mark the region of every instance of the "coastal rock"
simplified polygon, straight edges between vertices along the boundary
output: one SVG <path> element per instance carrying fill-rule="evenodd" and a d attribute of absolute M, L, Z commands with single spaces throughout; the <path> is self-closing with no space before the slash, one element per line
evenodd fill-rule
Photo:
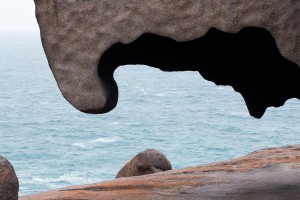
<path fill-rule="evenodd" d="M 68 187 L 43 193 L 21 197 L 20 200 L 79 200 L 83 199 L 88 200 L 111 200 L 115 199 L 126 200 L 145 200 L 149 199 L 154 200 L 187 200 L 199 199 L 208 200 L 243 200 L 247 199 L 264 200 L 276 200 L 289 199 L 293 200 L 300 199 L 300 145 L 296 145 L 277 148 L 270 148 L 256 151 L 245 156 L 231 160 L 177 170 L 174 170 L 142 176 L 123 178 L 87 185 Z"/>
<path fill-rule="evenodd" d="M 287 99 L 300 97 L 299 87 L 300 73 L 300 1 L 292 0 L 288 1 L 278 0 L 254 0 L 250 1 L 238 0 L 221 1 L 217 0 L 188 1 L 184 0 L 175 1 L 171 0 L 162 1 L 152 0 L 143 1 L 137 0 L 121 0 L 117 1 L 105 0 L 57 0 L 45 1 L 35 0 L 37 19 L 40 27 L 43 46 L 50 66 L 63 96 L 75 107 L 83 112 L 94 113 L 101 113 L 108 112 L 116 106 L 118 98 L 118 88 L 113 77 L 113 72 L 119 65 L 130 64 L 145 64 L 160 68 L 165 71 L 183 71 L 188 70 L 199 71 L 204 78 L 214 82 L 218 85 L 230 85 L 243 96 L 251 115 L 258 118 L 263 115 L 267 107 L 273 106 L 277 107 L 282 106 Z"/>
<path fill-rule="evenodd" d="M 0 199 L 3 200 L 17 200 L 18 198 L 19 184 L 18 179 L 16 175 L 13 167 L 9 161 L 5 158 L 1 156 L 0 157 Z"/>
<path fill-rule="evenodd" d="M 149 149 L 142 152 L 135 156 L 127 163 L 122 168 L 118 173 L 116 177 L 116 178 L 127 177 L 144 175 L 149 174 L 171 170 L 172 168 L 170 161 L 159 151 L 155 149 Z"/>

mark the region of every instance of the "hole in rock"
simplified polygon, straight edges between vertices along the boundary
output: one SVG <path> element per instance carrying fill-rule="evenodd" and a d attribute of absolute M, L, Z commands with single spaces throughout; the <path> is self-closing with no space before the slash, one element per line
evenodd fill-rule
<path fill-rule="evenodd" d="M 243 96 L 250 114 L 257 118 L 262 117 L 266 109 L 271 106 L 278 107 L 283 105 L 285 101 L 291 98 L 296 98 L 300 99 L 300 69 L 298 65 L 286 59 L 281 55 L 271 34 L 265 29 L 253 27 L 247 27 L 236 33 L 228 33 L 212 28 L 202 37 L 190 41 L 182 42 L 178 42 L 169 38 L 149 33 L 145 33 L 131 43 L 127 44 L 117 43 L 111 46 L 102 56 L 98 66 L 99 76 L 105 88 L 108 95 L 108 101 L 106 106 L 100 113 L 107 112 L 116 107 L 118 96 L 118 87 L 112 75 L 118 66 L 130 64 L 140 64 L 147 65 L 158 68 L 163 71 L 197 71 L 207 80 L 212 81 L 217 85 L 230 85 Z"/>

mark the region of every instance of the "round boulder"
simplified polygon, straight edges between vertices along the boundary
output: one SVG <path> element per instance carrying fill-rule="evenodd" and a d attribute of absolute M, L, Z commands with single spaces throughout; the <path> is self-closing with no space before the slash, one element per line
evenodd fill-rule
<path fill-rule="evenodd" d="M 14 169 L 10 162 L 5 158 L 1 156 L 0 157 L 0 199 L 3 200 L 18 200 L 19 182 L 14 170 Z"/>
<path fill-rule="evenodd" d="M 165 171 L 173 169 L 172 168 L 170 161 L 159 151 L 155 149 L 149 149 L 142 152 L 135 156 L 128 162 L 122 168 L 118 173 L 116 177 L 117 178 L 126 177 L 137 176 L 155 173 Z"/>

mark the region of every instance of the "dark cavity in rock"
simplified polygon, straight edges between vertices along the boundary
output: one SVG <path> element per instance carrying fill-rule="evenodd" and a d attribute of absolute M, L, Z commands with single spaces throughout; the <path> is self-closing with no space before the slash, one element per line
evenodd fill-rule
<path fill-rule="evenodd" d="M 284 58 L 280 53 L 273 37 L 267 30 L 261 28 L 251 27 L 247 27 L 236 33 L 227 33 L 213 28 L 208 31 L 205 36 L 199 38 L 191 41 L 182 42 L 178 42 L 169 38 L 147 33 L 144 34 L 131 43 L 127 44 L 117 43 L 111 46 L 103 55 L 99 63 L 99 75 L 110 93 L 107 106 L 104 112 L 108 112 L 116 106 L 118 97 L 118 90 L 117 85 L 113 77 L 113 73 L 118 66 L 129 64 L 143 64 L 158 68 L 163 71 L 197 71 L 207 80 L 212 81 L 217 85 L 230 85 L 243 96 L 251 116 L 258 118 L 262 117 L 266 109 L 271 106 L 278 107 L 283 105 L 285 101 L 291 98 L 296 98 L 300 99 L 300 69 L 298 65 Z"/>

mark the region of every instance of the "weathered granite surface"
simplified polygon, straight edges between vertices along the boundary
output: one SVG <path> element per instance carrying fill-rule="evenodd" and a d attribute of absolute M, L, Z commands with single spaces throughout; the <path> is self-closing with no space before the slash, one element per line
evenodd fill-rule
<path fill-rule="evenodd" d="M 69 187 L 38 194 L 21 197 L 20 200 L 105 200 L 111 200 L 115 199 L 126 200 L 134 199 L 139 200 L 155 199 L 168 200 L 187 199 L 220 200 L 243 200 L 247 199 L 264 200 L 280 200 L 284 199 L 293 200 L 300 199 L 300 145 L 296 145 L 279 148 L 272 148 L 260 150 L 239 158 L 233 159 L 226 161 L 177 170 L 173 170 L 164 172 L 141 176 L 126 178 L 120 178 L 110 181 L 86 185 Z"/>
<path fill-rule="evenodd" d="M 222 31 L 233 33 L 240 31 L 243 27 L 256 27 L 263 28 L 271 33 L 275 40 L 280 52 L 284 57 L 300 66 L 300 0 L 272 0 L 252 0 L 248 1 L 240 0 L 204 0 L 200 1 L 188 0 L 167 0 L 163 1 L 153 0 L 142 1 L 138 0 L 120 0 L 116 1 L 102 0 L 35 0 L 37 19 L 40 27 L 42 42 L 52 71 L 63 95 L 73 106 L 82 111 L 92 113 L 101 113 L 109 111 L 115 106 L 117 99 L 117 88 L 106 81 L 97 73 L 102 70 L 98 68 L 99 62 L 104 52 L 112 45 L 118 42 L 125 43 L 130 43 L 144 33 L 151 33 L 171 38 L 177 41 L 186 41 L 195 39 L 205 35 L 210 28 L 215 28 Z M 269 106 L 281 106 L 284 102 Z M 255 116 L 260 118 L 261 111 Z"/>
<path fill-rule="evenodd" d="M 148 149 L 140 153 L 135 156 L 121 168 L 119 172 L 117 173 L 116 178 L 138 176 L 155 173 L 161 172 L 169 170 L 172 170 L 172 167 L 170 161 L 166 158 L 164 154 L 158 150 L 154 149 Z"/>
<path fill-rule="evenodd" d="M 16 175 L 13 167 L 9 161 L 5 158 L 1 156 L 0 157 L 0 200 L 17 200 L 18 198 L 19 184 L 18 179 Z"/>

